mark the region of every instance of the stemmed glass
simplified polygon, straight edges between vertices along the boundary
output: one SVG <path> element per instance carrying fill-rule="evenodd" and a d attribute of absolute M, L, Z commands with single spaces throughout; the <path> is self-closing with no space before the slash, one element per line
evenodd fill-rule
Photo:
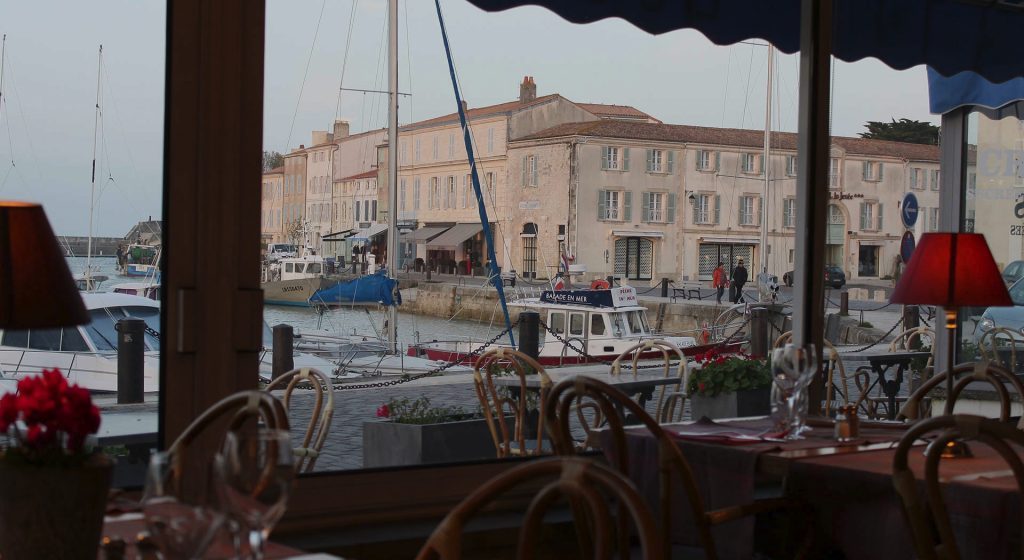
<path fill-rule="evenodd" d="M 146 477 L 145 489 L 141 504 L 146 526 L 165 558 L 186 559 L 200 559 L 223 523 L 224 516 L 215 502 L 210 500 L 207 494 L 195 495 L 185 492 L 181 469 L 175 463 L 175 454 L 168 452 L 158 452 L 151 455 Z"/>
<path fill-rule="evenodd" d="M 228 433 L 221 450 L 213 461 L 217 490 L 226 514 L 239 524 L 239 530 L 247 532 L 251 557 L 257 560 L 263 559 L 266 540 L 271 530 L 284 513 L 291 484 L 294 477 L 294 460 L 289 433 L 285 430 L 259 429 Z"/>
<path fill-rule="evenodd" d="M 805 425 L 808 405 L 807 389 L 817 370 L 817 355 L 813 344 L 801 345 L 788 344 L 772 351 L 771 373 L 773 378 L 772 399 L 772 416 L 777 430 L 785 433 L 785 439 L 802 439 L 802 433 L 810 429 Z"/>

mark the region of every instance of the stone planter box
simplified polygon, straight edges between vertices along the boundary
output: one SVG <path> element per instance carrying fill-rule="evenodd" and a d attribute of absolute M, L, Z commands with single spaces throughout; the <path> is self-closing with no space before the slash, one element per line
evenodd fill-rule
<path fill-rule="evenodd" d="M 731 393 L 722 393 L 714 397 L 695 395 L 690 397 L 691 415 L 694 420 L 704 417 L 715 419 L 754 416 L 764 416 L 770 414 L 770 386 L 760 389 L 748 390 Z"/>
<path fill-rule="evenodd" d="M 406 424 L 384 421 L 367 421 L 363 423 L 363 467 L 376 467 L 470 461 L 496 458 L 496 451 L 486 421 L 482 418 L 435 424 Z M 510 428 L 514 421 L 512 417 L 507 417 Z"/>

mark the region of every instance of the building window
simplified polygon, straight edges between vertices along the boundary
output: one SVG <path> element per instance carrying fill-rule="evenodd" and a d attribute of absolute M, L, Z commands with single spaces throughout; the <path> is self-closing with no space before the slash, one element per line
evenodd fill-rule
<path fill-rule="evenodd" d="M 487 150 L 488 154 L 492 154 L 494 150 L 494 128 L 492 127 L 488 129 L 487 140 Z"/>
<path fill-rule="evenodd" d="M 525 223 L 521 234 L 522 252 L 522 276 L 525 278 L 536 278 L 537 266 L 537 226 L 533 223 Z"/>
<path fill-rule="evenodd" d="M 606 190 L 602 190 L 598 192 L 598 219 L 602 220 L 617 221 L 631 221 L 631 199 L 632 193 L 628 191 Z"/>
<path fill-rule="evenodd" d="M 719 223 L 720 195 L 700 194 L 694 197 L 693 210 L 693 224 L 715 224 Z"/>
<path fill-rule="evenodd" d="M 421 141 L 420 137 L 415 139 L 414 161 L 419 163 L 421 154 Z"/>
<path fill-rule="evenodd" d="M 883 178 L 883 164 L 879 162 L 874 162 L 866 161 L 862 163 L 863 173 L 863 179 L 866 181 L 881 181 Z"/>
<path fill-rule="evenodd" d="M 372 221 L 377 221 L 377 200 L 375 199 L 371 201 L 372 205 L 372 210 L 371 215 L 372 216 L 368 217 L 367 221 L 374 220 Z"/>
<path fill-rule="evenodd" d="M 486 180 L 488 192 L 489 194 L 493 193 L 495 185 L 495 172 L 486 172 Z"/>
<path fill-rule="evenodd" d="M 759 221 L 759 216 L 756 210 L 756 205 L 755 201 L 756 197 L 752 196 L 741 196 L 739 199 L 739 225 L 748 226 L 758 225 Z"/>
<path fill-rule="evenodd" d="M 696 166 L 698 171 L 712 171 L 718 169 L 718 152 L 711 153 L 711 151 L 703 150 L 698 150 L 696 154 Z"/>
<path fill-rule="evenodd" d="M 447 192 L 445 200 L 445 208 L 449 208 L 453 209 L 456 208 L 456 204 L 457 200 L 456 193 L 455 180 L 454 176 L 449 176 L 447 179 Z"/>
<path fill-rule="evenodd" d="M 449 159 L 454 159 L 454 153 L 455 137 L 454 133 L 450 133 L 449 138 L 448 155 Z"/>
<path fill-rule="evenodd" d="M 829 181 L 829 186 L 832 188 L 837 188 L 841 186 L 840 160 L 837 158 L 830 158 Z"/>
<path fill-rule="evenodd" d="M 437 135 L 434 135 L 432 139 L 432 156 L 434 161 L 439 160 L 439 144 Z"/>
<path fill-rule="evenodd" d="M 522 186 L 536 187 L 538 184 L 538 167 L 537 156 L 533 155 L 527 155 L 529 156 L 524 156 L 522 164 Z"/>
<path fill-rule="evenodd" d="M 421 182 L 419 178 L 414 178 L 414 197 L 413 206 L 414 210 L 420 210 L 421 190 Z"/>
<path fill-rule="evenodd" d="M 663 223 L 670 223 L 674 222 L 675 208 L 675 193 L 667 193 L 645 192 L 643 195 L 643 212 L 642 221 L 646 222 Z"/>
<path fill-rule="evenodd" d="M 791 198 L 786 198 L 783 203 L 784 214 L 783 217 L 783 227 L 790 228 L 795 228 L 795 199 Z"/>
<path fill-rule="evenodd" d="M 931 190 L 935 191 L 939 190 L 940 186 L 940 171 L 936 169 L 931 171 Z"/>
<path fill-rule="evenodd" d="M 650 239 L 642 238 L 621 238 L 615 240 L 615 275 L 630 280 L 648 280 L 652 279 L 653 261 L 653 243 Z"/>
<path fill-rule="evenodd" d="M 919 168 L 912 168 L 910 171 L 910 186 L 912 189 L 916 189 L 920 190 L 925 188 L 925 180 L 924 170 Z"/>
<path fill-rule="evenodd" d="M 354 210 L 354 219 L 356 222 L 360 221 L 360 217 L 361 201 L 357 200 L 355 201 Z"/>
<path fill-rule="evenodd" d="M 406 211 L 407 186 L 406 179 L 402 178 L 400 182 L 399 202 L 399 206 L 402 211 Z"/>
<path fill-rule="evenodd" d="M 757 167 L 756 163 L 758 155 L 750 153 L 741 153 L 741 170 L 743 173 L 752 174 L 757 172 Z"/>
<path fill-rule="evenodd" d="M 927 208 L 928 216 L 927 231 L 933 232 L 938 231 L 939 227 L 939 208 L 935 207 L 936 208 Z"/>
<path fill-rule="evenodd" d="M 647 172 L 658 173 L 663 173 L 663 163 L 664 153 L 662 150 L 652 149 L 646 150 L 646 168 Z"/>
<path fill-rule="evenodd" d="M 860 206 L 860 229 L 863 231 L 878 231 L 883 229 L 884 225 L 882 210 L 882 204 L 877 202 L 862 202 Z"/>
<path fill-rule="evenodd" d="M 602 147 L 602 170 L 616 170 L 627 171 L 629 167 L 629 148 L 607 147 Z"/>
<path fill-rule="evenodd" d="M 787 156 L 786 165 L 786 175 L 792 177 L 797 176 L 797 156 L 791 155 Z"/>

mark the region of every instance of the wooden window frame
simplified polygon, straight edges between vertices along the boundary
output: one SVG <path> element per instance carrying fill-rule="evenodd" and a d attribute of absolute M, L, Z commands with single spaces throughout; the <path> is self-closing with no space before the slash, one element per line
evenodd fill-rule
<path fill-rule="evenodd" d="M 161 367 L 159 430 L 163 447 L 175 439 L 197 415 L 226 394 L 255 387 L 262 336 L 262 293 L 259 281 L 260 191 L 251 187 L 261 181 L 265 8 L 263 0 L 176 0 L 167 4 L 167 29 L 163 211 L 165 230 L 161 326 L 164 340 Z M 293 489 L 287 514 L 274 533 L 277 538 L 300 533 L 338 531 L 371 523 L 401 522 L 439 518 L 474 488 L 518 463 L 506 460 L 443 466 L 430 466 L 315 474 L 299 477 Z M 216 449 L 216 440 L 198 442 L 208 453 Z"/>

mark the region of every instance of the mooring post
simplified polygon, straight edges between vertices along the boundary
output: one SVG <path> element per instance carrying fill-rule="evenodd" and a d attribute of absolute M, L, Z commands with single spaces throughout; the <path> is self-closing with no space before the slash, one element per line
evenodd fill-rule
<path fill-rule="evenodd" d="M 274 379 L 287 372 L 294 369 L 293 352 L 294 348 L 294 331 L 292 326 L 287 324 L 279 324 L 274 326 L 272 330 L 273 334 L 272 378 Z"/>
<path fill-rule="evenodd" d="M 845 291 L 840 294 L 840 309 L 839 314 L 845 316 L 849 314 L 849 293 Z"/>
<path fill-rule="evenodd" d="M 668 290 L 670 279 L 668 278 L 661 278 L 661 297 L 665 298 L 668 297 Z"/>
<path fill-rule="evenodd" d="M 118 345 L 117 404 L 124 404 L 140 403 L 144 401 L 144 370 L 145 332 L 146 324 L 144 320 L 136 318 L 125 318 L 117 322 L 116 329 L 118 333 Z"/>
<path fill-rule="evenodd" d="M 750 352 L 753 357 L 758 357 L 762 358 L 767 357 L 769 346 L 769 311 L 764 308 L 755 308 L 751 310 L 751 321 L 750 340 L 751 348 Z"/>
<path fill-rule="evenodd" d="M 536 360 L 539 356 L 540 328 L 540 316 L 538 312 L 526 311 L 519 314 L 519 350 L 525 354 Z"/>

